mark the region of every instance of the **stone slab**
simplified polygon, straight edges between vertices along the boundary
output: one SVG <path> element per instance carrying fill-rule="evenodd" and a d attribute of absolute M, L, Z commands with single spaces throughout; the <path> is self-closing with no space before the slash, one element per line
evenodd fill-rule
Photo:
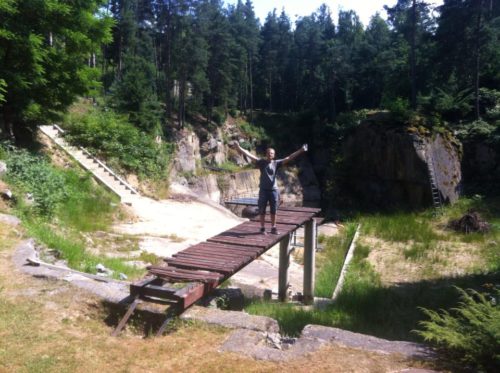
<path fill-rule="evenodd" d="M 354 348 L 385 354 L 400 354 L 408 358 L 425 359 L 430 359 L 435 356 L 432 350 L 420 344 L 403 341 L 391 341 L 371 336 L 331 327 L 315 325 L 307 325 L 302 332 L 302 337 L 304 338 L 321 340 L 336 345 L 340 345 L 345 347 Z"/>
<path fill-rule="evenodd" d="M 279 332 L 279 327 L 277 321 L 271 318 L 263 316 L 256 316 L 247 314 L 247 313 L 235 311 L 225 311 L 217 309 L 194 306 L 187 310 L 181 315 L 181 319 L 186 320 L 192 320 L 205 322 L 209 324 L 222 326 L 233 329 L 246 329 L 255 331 L 276 333 Z"/>
<path fill-rule="evenodd" d="M 16 217 L 11 215 L 3 214 L 0 213 L 0 222 L 3 223 L 8 224 L 15 227 L 21 224 L 21 220 Z"/>

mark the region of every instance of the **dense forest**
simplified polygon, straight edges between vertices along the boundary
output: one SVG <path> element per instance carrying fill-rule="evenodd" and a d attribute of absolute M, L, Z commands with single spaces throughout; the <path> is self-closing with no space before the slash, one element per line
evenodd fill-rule
<path fill-rule="evenodd" d="M 324 4 L 315 13 L 299 18 L 293 25 L 285 11 L 271 11 L 263 22 L 256 18 L 251 0 L 227 6 L 220 0 L 122 0 L 74 2 L 68 1 L 29 1 L 1 0 L 0 5 L 0 84 L 1 116 L 5 133 L 12 134 L 20 127 L 55 119 L 78 95 L 103 96 L 110 107 L 127 114 L 131 122 L 145 131 L 158 134 L 170 126 L 182 127 L 189 116 L 200 114 L 217 122 L 222 120 L 226 114 L 240 112 L 252 119 L 252 113 L 258 109 L 276 112 L 312 111 L 323 122 L 334 122 L 341 113 L 364 108 L 414 109 L 451 123 L 493 118 L 499 94 L 500 78 L 500 2 L 491 0 L 445 0 L 443 5 L 434 9 L 420 0 L 399 0 L 395 6 L 387 8 L 387 22 L 376 13 L 367 25 L 363 25 L 354 11 L 339 11 L 337 25 L 328 7 Z"/>

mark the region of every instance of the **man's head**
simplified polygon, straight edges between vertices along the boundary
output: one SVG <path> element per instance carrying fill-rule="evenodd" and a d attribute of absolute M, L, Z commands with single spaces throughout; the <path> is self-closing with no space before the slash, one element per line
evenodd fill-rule
<path fill-rule="evenodd" d="M 268 148 L 266 151 L 266 159 L 269 161 L 274 160 L 275 156 L 275 150 L 272 148 Z"/>

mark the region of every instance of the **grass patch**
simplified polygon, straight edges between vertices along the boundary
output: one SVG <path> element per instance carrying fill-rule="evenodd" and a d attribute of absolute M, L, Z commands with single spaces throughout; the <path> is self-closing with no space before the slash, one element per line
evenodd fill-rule
<path fill-rule="evenodd" d="M 157 255 L 153 253 L 150 253 L 145 251 L 141 251 L 141 253 L 139 257 L 138 256 L 138 260 L 142 261 L 145 263 L 149 263 L 155 265 L 160 263 L 164 260 L 162 258 Z"/>
<path fill-rule="evenodd" d="M 317 254 L 317 269 L 315 289 L 315 296 L 329 298 L 331 297 L 339 277 L 344 261 L 346 255 L 355 233 L 357 224 L 353 223 L 349 223 L 339 234 L 324 239 L 325 250 Z"/>
<path fill-rule="evenodd" d="M 378 214 L 364 217 L 360 219 L 363 227 L 363 233 L 375 236 L 384 240 L 392 242 L 403 242 L 412 241 L 424 243 L 430 243 L 442 238 L 433 228 L 430 220 L 428 214 L 399 212 L 387 215 Z"/>
<path fill-rule="evenodd" d="M 57 233 L 46 223 L 39 221 L 25 221 L 25 225 L 28 235 L 35 238 L 50 248 L 55 250 L 60 254 L 60 258 L 65 260 L 70 268 L 89 273 L 96 273 L 96 265 L 100 263 L 113 271 L 113 278 L 119 278 L 119 273 L 123 273 L 131 278 L 137 278 L 145 274 L 145 270 L 124 263 L 123 259 L 94 255 L 88 253 L 83 242 L 77 237 L 69 233 L 65 235 Z"/>
<path fill-rule="evenodd" d="M 297 336 L 306 324 L 315 324 L 336 327 L 392 340 L 423 341 L 420 337 L 412 332 L 425 317 L 421 307 L 432 310 L 447 309 L 456 306 L 459 299 L 453 286 L 480 288 L 483 284 L 500 281 L 500 274 L 478 275 L 471 275 L 453 279 L 442 279 L 434 281 L 424 281 L 402 285 L 387 287 L 381 284 L 379 275 L 375 272 L 366 259 L 368 249 L 364 246 L 360 251 L 356 251 L 354 258 L 350 265 L 342 291 L 336 302 L 324 310 L 312 309 L 306 309 L 289 304 L 269 303 L 254 301 L 245 308 L 247 312 L 253 314 L 270 316 L 278 321 L 282 333 L 292 336 Z"/>
<path fill-rule="evenodd" d="M 471 270 L 465 273 L 458 268 L 460 275 L 442 276 L 438 273 L 430 280 L 416 279 L 412 282 L 393 283 L 389 285 L 382 284 L 381 277 L 367 259 L 371 249 L 369 245 L 358 243 L 353 260 L 350 264 L 342 291 L 335 303 L 324 310 L 306 309 L 288 304 L 253 302 L 246 307 L 247 311 L 254 314 L 267 315 L 277 319 L 283 333 L 290 335 L 298 335 L 303 327 L 310 323 L 340 328 L 394 340 L 405 340 L 422 341 L 422 337 L 412 332 L 426 317 L 422 309 L 433 311 L 450 309 L 457 306 L 460 299 L 454 287 L 470 288 L 482 291 L 487 284 L 500 284 L 500 253 L 498 249 L 500 240 L 498 220 L 500 215 L 498 203 L 490 201 L 480 201 L 476 199 L 460 200 L 457 205 L 443 208 L 436 217 L 432 210 L 414 213 L 401 213 L 386 215 L 373 215 L 359 218 L 362 225 L 362 234 L 372 236 L 380 242 L 395 243 L 404 243 L 402 250 L 403 258 L 410 262 L 415 261 L 425 269 L 421 272 L 422 278 L 426 278 L 426 270 L 435 270 L 433 264 L 439 262 L 436 268 L 440 268 L 448 262 L 446 255 L 455 253 L 445 244 L 457 242 L 475 245 L 479 256 L 486 260 L 487 264 L 475 269 L 468 263 L 462 263 Z M 492 225 L 492 231 L 483 235 L 467 235 L 447 231 L 444 227 L 450 219 L 459 217 L 472 207 L 480 210 L 482 214 Z M 324 259 L 318 253 L 318 260 L 326 273 L 318 271 L 316 295 L 331 296 L 330 289 L 322 290 L 323 283 L 332 284 L 332 277 L 337 276 L 334 263 L 339 263 L 342 257 L 337 250 L 331 250 L 329 239 L 321 238 L 327 242 Z"/>

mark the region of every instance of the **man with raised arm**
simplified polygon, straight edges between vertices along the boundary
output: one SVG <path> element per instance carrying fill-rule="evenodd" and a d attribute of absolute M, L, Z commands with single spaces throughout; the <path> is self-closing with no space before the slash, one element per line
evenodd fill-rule
<path fill-rule="evenodd" d="M 261 226 L 260 231 L 262 234 L 266 234 L 265 227 L 265 213 L 268 202 L 270 206 L 271 225 L 272 223 L 271 232 L 273 234 L 279 234 L 276 225 L 276 211 L 279 204 L 279 192 L 276 179 L 277 171 L 281 166 L 286 164 L 308 150 L 307 144 L 304 144 L 301 148 L 285 158 L 281 159 L 275 160 L 275 150 L 269 147 L 266 151 L 266 158 L 259 158 L 241 147 L 237 141 L 233 143 L 236 150 L 250 159 L 256 164 L 260 171 L 259 195 L 258 200 L 258 206 L 260 217 L 260 222 Z"/>

